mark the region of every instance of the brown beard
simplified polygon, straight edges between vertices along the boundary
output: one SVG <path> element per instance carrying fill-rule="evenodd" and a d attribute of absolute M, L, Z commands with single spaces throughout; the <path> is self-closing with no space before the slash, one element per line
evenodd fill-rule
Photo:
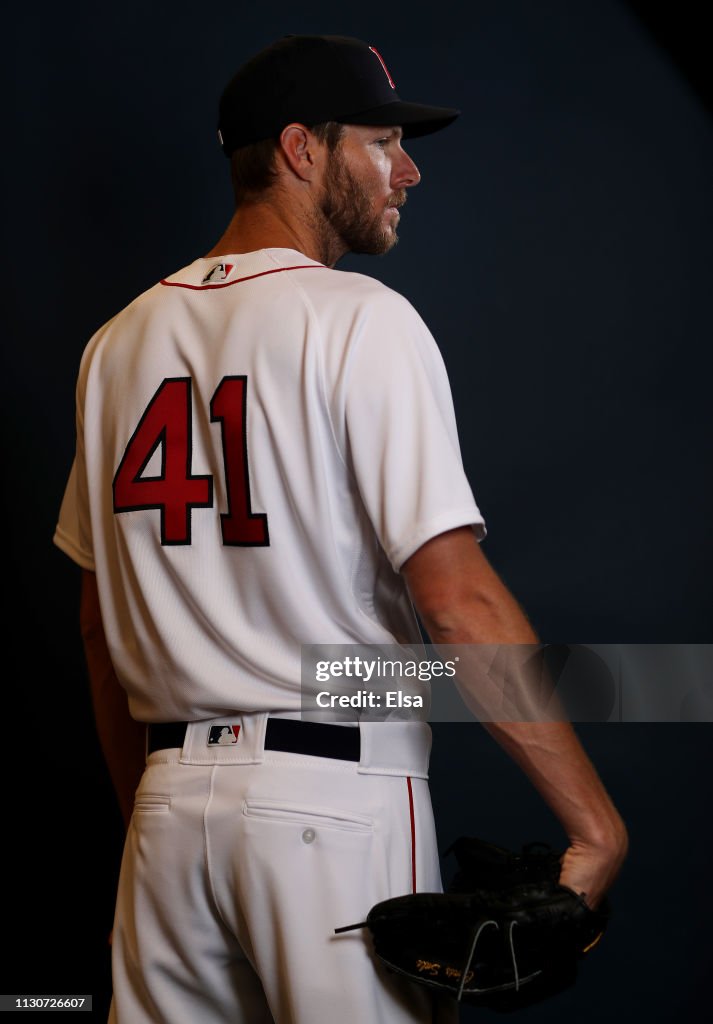
<path fill-rule="evenodd" d="M 323 229 L 326 234 L 336 234 L 341 242 L 350 252 L 359 254 L 382 255 L 391 250 L 398 242 L 396 231 L 391 232 L 384 229 L 382 222 L 383 209 L 374 214 L 372 198 L 366 188 L 349 170 L 338 147 L 331 155 L 324 183 L 324 192 L 318 207 L 324 218 Z M 406 189 L 400 189 L 389 200 L 389 204 L 401 206 L 406 202 Z"/>

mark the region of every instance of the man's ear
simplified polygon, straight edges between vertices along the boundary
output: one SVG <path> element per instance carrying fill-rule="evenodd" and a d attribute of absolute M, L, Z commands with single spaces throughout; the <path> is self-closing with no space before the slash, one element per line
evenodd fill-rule
<path fill-rule="evenodd" d="M 278 150 L 288 167 L 303 181 L 312 181 L 321 170 L 324 159 L 325 146 L 319 143 L 316 137 L 306 126 L 299 123 L 292 123 L 284 128 L 280 136 L 280 145 Z"/>

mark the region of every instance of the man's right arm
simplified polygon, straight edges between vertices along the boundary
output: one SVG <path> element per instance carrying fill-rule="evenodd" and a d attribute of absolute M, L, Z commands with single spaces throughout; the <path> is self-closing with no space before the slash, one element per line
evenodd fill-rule
<path fill-rule="evenodd" d="M 145 765 L 146 751 L 146 726 L 132 718 L 129 713 L 127 695 L 116 676 L 111 659 L 103 627 L 95 574 L 83 569 L 80 614 L 80 622 L 97 731 L 101 747 L 117 797 L 124 822 L 127 828 L 132 814 L 134 795 Z"/>
<path fill-rule="evenodd" d="M 629 847 L 626 827 L 569 721 L 500 721 L 483 719 L 481 724 L 523 770 L 562 824 L 570 842 L 562 860 L 561 883 L 586 894 L 586 902 L 594 908 L 618 875 Z M 535 645 L 539 641 L 523 610 L 487 560 L 469 526 L 442 533 L 425 544 L 406 561 L 401 569 L 418 613 L 433 645 Z M 466 702 L 481 707 L 483 681 L 477 672 L 459 674 L 459 687 Z"/>

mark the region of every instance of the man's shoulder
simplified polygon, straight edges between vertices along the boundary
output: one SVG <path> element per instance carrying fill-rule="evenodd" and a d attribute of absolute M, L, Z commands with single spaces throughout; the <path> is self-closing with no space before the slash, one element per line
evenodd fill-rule
<path fill-rule="evenodd" d="M 162 285 L 162 281 L 158 280 L 150 284 L 142 291 L 138 292 L 97 328 L 86 343 L 82 358 L 83 365 L 87 367 L 91 359 L 108 344 L 112 344 L 112 339 L 129 331 L 135 331 L 139 322 L 151 320 L 161 303 L 161 296 L 166 292 Z"/>
<path fill-rule="evenodd" d="M 137 292 L 100 327 L 97 333 L 105 333 L 107 329 L 117 327 L 137 317 L 149 316 L 158 308 L 166 304 L 174 290 L 169 285 L 175 282 L 189 281 L 197 273 L 196 268 L 204 261 L 195 260 L 178 269 L 171 271 L 147 284 L 143 290 Z"/>
<path fill-rule="evenodd" d="M 363 311 L 375 316 L 418 317 L 418 312 L 406 296 L 378 279 L 367 274 L 353 271 L 332 269 L 323 275 L 306 275 L 300 279 L 300 284 L 314 301 L 332 306 L 336 305 L 347 314 Z"/>

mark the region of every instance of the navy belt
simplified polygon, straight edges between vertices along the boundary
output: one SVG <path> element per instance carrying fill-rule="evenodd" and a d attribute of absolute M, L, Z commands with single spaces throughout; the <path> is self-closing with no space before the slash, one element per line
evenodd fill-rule
<path fill-rule="evenodd" d="M 360 728 L 290 719 L 268 717 L 264 745 L 265 749 L 359 762 L 360 758 Z M 153 723 L 148 725 L 147 749 L 149 754 L 161 749 L 183 747 L 188 722 L 175 723 Z"/>

